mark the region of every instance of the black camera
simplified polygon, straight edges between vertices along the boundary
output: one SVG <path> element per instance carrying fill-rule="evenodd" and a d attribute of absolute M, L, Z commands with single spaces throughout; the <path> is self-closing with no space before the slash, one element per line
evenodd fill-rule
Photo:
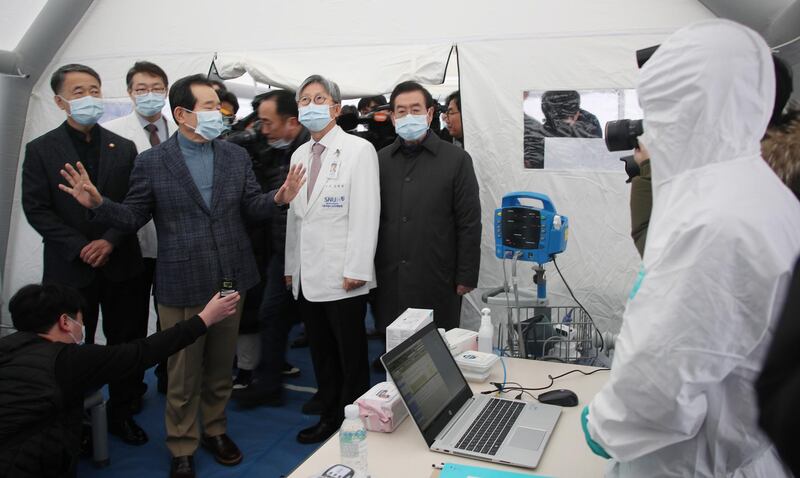
<path fill-rule="evenodd" d="M 256 121 L 254 126 L 240 131 L 234 131 L 224 137 L 225 140 L 241 146 L 252 144 L 258 141 L 261 135 L 260 130 L 260 121 Z"/>
<path fill-rule="evenodd" d="M 605 142 L 608 150 L 612 152 L 617 151 L 630 150 L 638 147 L 638 138 L 643 132 L 643 124 L 642 120 L 621 119 L 616 121 L 610 121 L 606 123 L 604 132 Z"/>

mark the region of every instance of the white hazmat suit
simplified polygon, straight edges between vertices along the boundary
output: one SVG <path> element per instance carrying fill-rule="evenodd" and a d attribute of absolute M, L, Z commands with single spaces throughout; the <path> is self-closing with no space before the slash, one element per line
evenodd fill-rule
<path fill-rule="evenodd" d="M 757 407 L 754 389 L 785 296 L 795 258 L 800 254 L 800 204 L 761 158 L 759 143 L 772 112 L 775 85 L 773 63 L 767 46 L 756 32 L 728 20 L 709 20 L 683 28 L 668 39 L 642 68 L 638 92 L 644 115 L 644 134 L 640 140 L 651 153 L 653 208 L 643 260 L 643 276 L 626 308 L 609 381 L 589 405 L 588 434 L 612 457 L 607 476 L 644 477 L 776 477 L 789 476 L 770 443 L 757 426 Z"/>

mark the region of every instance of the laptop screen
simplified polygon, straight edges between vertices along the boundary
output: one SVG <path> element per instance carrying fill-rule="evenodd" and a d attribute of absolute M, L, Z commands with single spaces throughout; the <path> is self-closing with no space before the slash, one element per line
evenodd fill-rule
<path fill-rule="evenodd" d="M 434 437 L 472 394 L 460 370 L 434 324 L 429 324 L 382 357 L 382 361 L 403 398 L 408 409 L 427 441 L 429 428 L 435 424 Z M 445 411 L 450 412 L 443 416 Z"/>

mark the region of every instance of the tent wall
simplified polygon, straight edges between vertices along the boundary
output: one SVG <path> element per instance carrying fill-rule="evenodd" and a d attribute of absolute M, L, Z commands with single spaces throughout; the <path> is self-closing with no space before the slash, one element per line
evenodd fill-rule
<path fill-rule="evenodd" d="M 398 60 L 409 62 L 415 48 L 436 48 L 459 45 L 466 145 L 475 160 L 481 184 L 484 230 L 481 286 L 498 284 L 499 262 L 493 257 L 491 237 L 492 212 L 506 191 L 528 189 L 549 193 L 560 210 L 570 216 L 573 230 L 567 252 L 563 256 L 563 270 L 579 295 L 591 295 L 587 305 L 610 317 L 617 315 L 636 267 L 636 256 L 628 237 L 627 187 L 622 173 L 548 172 L 521 174 L 515 168 L 521 163 L 522 147 L 521 95 L 523 89 L 557 87 L 635 86 L 636 69 L 631 54 L 636 48 L 659 42 L 675 29 L 712 14 L 695 0 L 515 0 L 499 3 L 413 0 L 397 5 L 377 1 L 341 2 L 314 0 L 281 3 L 234 0 L 221 4 L 215 0 L 169 1 L 143 0 L 134 4 L 121 0 L 105 0 L 94 3 L 34 88 L 27 111 L 25 143 L 59 124 L 65 116 L 55 106 L 45 78 L 59 65 L 70 62 L 86 63 L 101 73 L 105 97 L 125 97 L 124 73 L 136 59 L 149 59 L 164 67 L 171 79 L 207 70 L 215 51 L 222 58 L 234 56 L 279 67 L 274 58 L 286 58 L 294 79 L 324 70 L 325 65 L 344 63 L 353 67 L 336 70 L 336 82 L 355 86 L 354 92 L 388 89 L 373 61 L 355 56 L 354 49 L 364 47 L 387 56 L 406 49 L 406 56 Z M 41 241 L 22 215 L 17 186 L 14 198 L 3 299 L 23 284 L 41 279 Z M 559 292 L 552 275 L 553 292 Z M 222 25 L 238 26 L 238 32 Z"/>
<path fill-rule="evenodd" d="M 0 104 L 4 107 L 0 113 L 4 118 L 0 126 L 0 242 L 0 290 L 6 290 L 6 276 L 3 270 L 11 243 L 12 213 L 14 206 L 14 199 L 19 197 L 19 192 L 15 190 L 20 154 L 20 149 L 26 124 L 24 112 L 28 110 L 28 106 L 32 90 L 50 61 L 57 52 L 62 43 L 73 30 L 93 0 L 66 0 L 56 2 L 50 2 L 43 7 L 28 29 L 7 57 L 13 57 L 15 61 L 12 70 L 4 75 L 0 75 Z M 7 295 L 3 294 L 0 304 L 6 304 Z"/>
<path fill-rule="evenodd" d="M 603 330 L 617 330 L 627 294 L 636 275 L 639 259 L 630 237 L 629 186 L 622 164 L 614 159 L 616 171 L 587 171 L 527 170 L 523 168 L 523 90 L 634 88 L 637 75 L 634 50 L 663 42 L 664 34 L 595 34 L 566 38 L 540 38 L 460 43 L 458 47 L 461 82 L 462 110 L 466 146 L 473 158 L 480 179 L 484 224 L 482 246 L 481 287 L 501 286 L 504 278 L 501 261 L 494 257 L 494 246 L 492 213 L 500 205 L 503 194 L 518 190 L 545 193 L 551 198 L 558 212 L 569 218 L 570 228 L 567 250 L 557 258 L 562 272 L 578 299 L 591 313 Z M 553 265 L 549 264 L 547 268 L 549 296 L 552 305 L 569 305 L 573 303 Z M 524 263 L 518 266 L 522 281 L 520 287 L 534 288 L 531 267 Z"/>

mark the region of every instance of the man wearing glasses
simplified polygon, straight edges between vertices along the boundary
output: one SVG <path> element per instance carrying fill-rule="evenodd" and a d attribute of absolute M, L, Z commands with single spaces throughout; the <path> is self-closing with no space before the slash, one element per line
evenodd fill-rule
<path fill-rule="evenodd" d="M 127 73 L 126 78 L 127 92 L 133 104 L 133 110 L 130 114 L 108 122 L 102 125 L 107 129 L 134 142 L 139 154 L 167 140 L 174 130 L 162 114 L 165 105 L 169 79 L 163 69 L 154 63 L 140 60 L 134 64 Z M 150 307 L 150 297 L 153 296 L 153 306 L 157 312 L 157 298 L 151 294 L 154 276 L 157 253 L 157 242 L 155 226 L 152 220 L 140 229 L 137 234 L 145 268 L 141 284 L 135 323 L 135 332 L 128 340 L 146 336 Z M 166 384 L 166 362 L 160 363 L 156 370 L 160 389 L 165 390 Z M 141 397 L 147 389 L 140 381 L 138 397 L 133 403 L 133 412 L 141 410 Z"/>
<path fill-rule="evenodd" d="M 303 164 L 308 170 L 308 180 L 291 203 L 287 220 L 285 270 L 287 284 L 291 284 L 307 334 L 318 387 L 317 398 L 321 405 L 320 423 L 298 432 L 297 440 L 301 443 L 317 443 L 325 440 L 338 429 L 343 419 L 344 406 L 352 403 L 369 388 L 369 371 L 364 321 L 369 290 L 375 287 L 374 260 L 380 210 L 380 199 L 377 155 L 372 145 L 364 139 L 346 133 L 335 123 L 342 106 L 340 92 L 336 83 L 314 74 L 302 82 L 296 94 L 299 110 L 299 121 L 310 131 L 311 140 L 300 146 L 292 156 L 291 165 Z"/>
<path fill-rule="evenodd" d="M 447 109 L 442 115 L 448 131 L 453 139 L 453 144 L 463 148 L 463 133 L 461 113 L 460 91 L 456 90 L 448 96 L 445 102 Z"/>

